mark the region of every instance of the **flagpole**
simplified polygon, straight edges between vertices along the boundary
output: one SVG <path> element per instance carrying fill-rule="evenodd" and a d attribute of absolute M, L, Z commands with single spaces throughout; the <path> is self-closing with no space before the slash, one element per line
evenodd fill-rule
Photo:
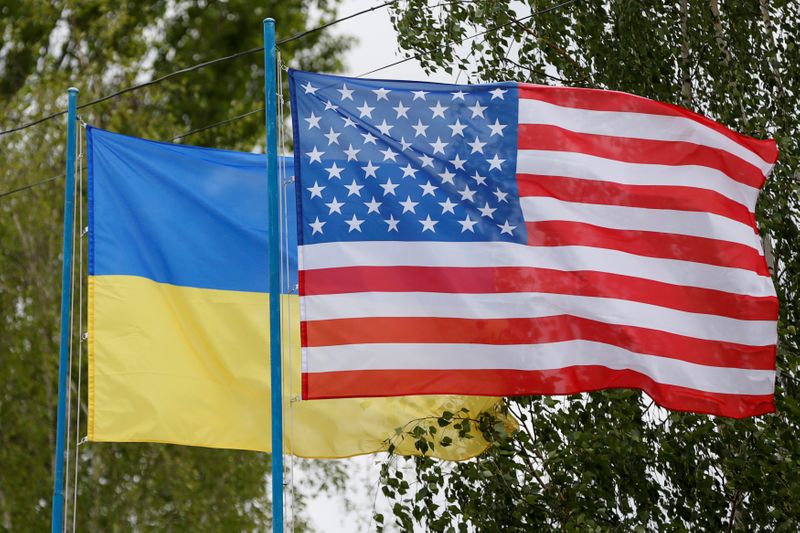
<path fill-rule="evenodd" d="M 66 403 L 68 389 L 67 376 L 68 377 L 71 310 L 70 305 L 71 281 L 70 277 L 73 251 L 73 237 L 75 148 L 76 140 L 75 130 L 78 89 L 70 86 L 68 93 L 67 135 L 63 239 L 61 300 L 60 346 L 57 417 L 55 467 L 52 504 L 51 527 L 52 533 L 61 533 L 63 528 L 64 508 L 64 482 Z"/>
<path fill-rule="evenodd" d="M 272 489 L 273 533 L 282 533 L 284 528 L 283 503 L 283 447 L 282 424 L 282 382 L 281 359 L 280 274 L 280 235 L 279 184 L 277 149 L 276 57 L 275 52 L 275 22 L 271 17 L 263 20 L 264 36 L 265 98 L 268 211 L 269 263 L 269 312 L 271 397 L 272 443 Z"/>

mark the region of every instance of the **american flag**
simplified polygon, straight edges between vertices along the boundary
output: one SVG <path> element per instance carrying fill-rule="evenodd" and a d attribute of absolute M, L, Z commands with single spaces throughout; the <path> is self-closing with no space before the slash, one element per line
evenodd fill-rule
<path fill-rule="evenodd" d="M 359 79 L 290 71 L 297 182 L 303 369 L 304 399 L 425 394 L 511 395 L 566 394 L 610 388 L 640 388 L 666 408 L 740 417 L 774 411 L 777 300 L 760 244 L 753 213 L 758 194 L 777 157 L 775 142 L 748 138 L 688 110 L 624 93 L 512 83 L 461 85 Z"/>

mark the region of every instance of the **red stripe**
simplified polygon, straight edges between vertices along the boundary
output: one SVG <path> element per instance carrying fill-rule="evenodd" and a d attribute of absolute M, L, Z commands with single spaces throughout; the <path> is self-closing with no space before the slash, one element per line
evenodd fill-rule
<path fill-rule="evenodd" d="M 712 213 L 743 223 L 755 228 L 754 215 L 743 205 L 714 191 L 692 187 L 676 186 L 633 185 L 568 177 L 529 174 L 517 174 L 517 184 L 520 197 L 550 197 L 565 201 L 593 204 Z"/>
<path fill-rule="evenodd" d="M 442 343 L 503 345 L 548 343 L 581 340 L 597 342 L 617 346 L 636 353 L 667 357 L 710 366 L 770 370 L 775 368 L 775 346 L 752 346 L 700 339 L 639 327 L 617 325 L 566 315 L 548 317 L 501 319 L 470 319 L 415 317 L 381 317 L 325 320 L 303 322 L 306 329 L 305 347 L 333 346 L 355 344 L 402 343 L 437 344 Z"/>
<path fill-rule="evenodd" d="M 518 137 L 518 149 L 523 150 L 548 150 L 580 153 L 610 159 L 632 163 L 668 165 L 672 166 L 687 165 L 697 165 L 717 169 L 736 181 L 755 188 L 761 188 L 766 178 L 759 168 L 726 151 L 689 142 L 653 140 L 591 134 L 574 132 L 554 125 L 532 124 L 519 124 Z"/>
<path fill-rule="evenodd" d="M 379 267 L 364 266 L 323 269 L 304 271 L 303 295 L 319 295 L 364 292 L 417 292 L 483 294 L 529 292 L 612 298 L 646 303 L 689 312 L 710 314 L 746 320 L 777 320 L 778 298 L 740 295 L 717 290 L 677 285 L 651 280 L 615 274 L 591 271 L 563 271 L 551 269 L 524 267 L 417 267 L 413 266 Z"/>
<path fill-rule="evenodd" d="M 632 370 L 614 370 L 599 366 L 580 366 L 556 370 L 530 371 L 484 369 L 478 370 L 405 370 L 304 373 L 303 399 L 316 399 L 427 394 L 465 394 L 487 396 L 539 395 L 560 395 L 614 388 L 631 388 L 643 390 L 658 404 L 668 409 L 739 418 L 775 412 L 774 395 L 741 395 L 710 393 L 677 386 L 660 384 L 648 377 Z"/>
<path fill-rule="evenodd" d="M 700 237 L 647 231 L 611 229 L 579 222 L 563 221 L 544 221 L 542 222 L 527 222 L 528 244 L 532 246 L 585 246 L 616 250 L 641 256 L 688 261 L 718 266 L 744 269 L 752 271 L 762 276 L 769 276 L 765 260 L 755 249 L 743 244 Z"/>
<path fill-rule="evenodd" d="M 592 89 L 543 86 L 519 83 L 519 98 L 534 99 L 561 106 L 588 110 L 630 112 L 648 114 L 684 117 L 695 121 L 722 134 L 758 155 L 766 162 L 772 164 L 778 159 L 777 145 L 773 139 L 759 140 L 733 131 L 725 126 L 706 117 L 681 107 L 622 92 Z"/>

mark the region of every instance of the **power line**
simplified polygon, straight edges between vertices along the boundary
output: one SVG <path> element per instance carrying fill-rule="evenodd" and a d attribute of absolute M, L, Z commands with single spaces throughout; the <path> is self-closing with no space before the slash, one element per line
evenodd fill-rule
<path fill-rule="evenodd" d="M 174 137 L 170 139 L 170 143 L 192 135 L 238 120 L 257 113 L 263 112 L 266 109 L 262 107 L 257 109 L 214 123 L 195 129 Z"/>
<path fill-rule="evenodd" d="M 396 0 L 391 0 L 381 4 L 335 20 L 317 27 L 294 35 L 288 38 L 283 39 L 276 42 L 277 45 L 281 45 L 304 37 L 345 21 L 390 5 L 395 3 Z"/>
<path fill-rule="evenodd" d="M 54 176 L 50 178 L 33 183 L 14 189 L 13 189 L 0 193 L 0 198 L 2 198 L 21 192 L 31 189 L 40 185 L 54 181 L 60 178 L 62 176 Z"/>
<path fill-rule="evenodd" d="M 506 23 L 490 27 L 483 31 L 465 38 L 457 44 L 461 44 L 486 34 L 529 19 L 553 11 L 566 7 L 576 2 L 578 0 L 568 0 L 561 3 L 542 9 L 524 17 L 512 20 Z M 419 53 L 372 70 L 361 74 L 355 77 L 364 77 L 409 61 L 421 58 L 425 53 Z"/>
<path fill-rule="evenodd" d="M 169 79 L 216 64 L 233 60 L 264 51 L 263 46 L 242 51 L 226 56 L 199 63 L 174 71 L 155 79 L 130 86 L 80 105 L 76 109 L 84 109 L 131 92 L 164 82 Z M 389 1 L 332 21 L 311 29 L 277 41 L 276 45 L 282 45 L 305 37 L 345 21 L 393 4 L 393 1 Z M 24 130 L 66 114 L 66 110 L 62 110 L 21 125 L 0 132 L 0 136 Z"/>
<path fill-rule="evenodd" d="M 569 0 L 549 7 L 500 25 L 496 25 L 476 34 L 466 37 L 457 45 L 486 34 L 549 12 L 566 7 L 576 2 L 578 0 Z M 236 121 L 251 115 L 265 111 L 263 107 L 258 109 L 252 110 L 187 132 L 172 138 L 171 142 Z M 417 54 L 407 58 L 393 62 L 355 77 L 363 77 L 421 57 L 424 54 Z M 12 190 L 0 193 L 1 198 L 56 180 L 60 176 L 56 176 Z M 349 19 L 369 11 L 383 7 L 394 2 L 389 2 L 349 16 L 339 20 L 340 21 Z M 283 40 L 282 42 L 298 39 L 314 31 L 318 31 L 324 27 L 319 27 Z M 251 53 L 251 51 L 246 51 L 239 54 Z M 106 99 L 114 97 L 110 95 Z M 329 22 L 328 26 L 334 24 Z M 84 107 L 92 104 L 88 103 Z"/>

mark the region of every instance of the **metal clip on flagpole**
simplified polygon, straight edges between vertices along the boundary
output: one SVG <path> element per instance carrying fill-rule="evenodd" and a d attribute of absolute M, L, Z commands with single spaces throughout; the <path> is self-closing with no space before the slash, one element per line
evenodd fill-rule
<path fill-rule="evenodd" d="M 280 217 L 279 202 L 280 186 L 278 172 L 277 143 L 277 103 L 275 37 L 275 21 L 271 18 L 266 18 L 263 22 L 264 36 L 265 98 L 266 131 L 268 232 L 269 252 L 269 312 L 271 397 L 272 443 L 272 495 L 273 533 L 283 533 L 284 525 L 282 406 L 281 337 L 280 296 Z"/>
<path fill-rule="evenodd" d="M 68 92 L 67 138 L 66 159 L 62 272 L 60 342 L 57 419 L 54 485 L 52 503 L 51 528 L 52 533 L 61 533 L 63 528 L 65 443 L 66 401 L 68 386 L 67 382 L 69 354 L 71 310 L 70 305 L 71 280 L 70 273 L 73 251 L 73 238 L 75 149 L 76 139 L 75 130 L 78 88 L 70 87 Z"/>

